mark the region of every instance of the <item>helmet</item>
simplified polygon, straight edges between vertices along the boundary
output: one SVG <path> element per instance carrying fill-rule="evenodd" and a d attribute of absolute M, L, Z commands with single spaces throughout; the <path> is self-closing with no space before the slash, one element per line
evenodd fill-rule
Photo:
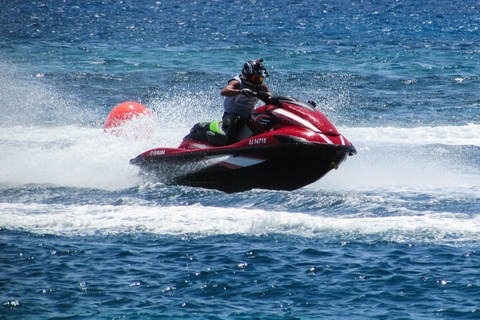
<path fill-rule="evenodd" d="M 257 58 L 259 59 L 246 62 L 243 67 L 241 77 L 243 81 L 247 86 L 257 88 L 261 86 L 263 82 L 264 77 L 268 77 L 269 76 L 268 72 L 262 63 L 263 59 L 261 58 Z"/>

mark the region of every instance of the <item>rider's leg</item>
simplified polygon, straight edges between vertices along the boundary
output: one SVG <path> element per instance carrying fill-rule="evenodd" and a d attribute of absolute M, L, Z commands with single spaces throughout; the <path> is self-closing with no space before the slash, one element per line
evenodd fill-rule
<path fill-rule="evenodd" d="M 245 119 L 241 118 L 239 115 L 230 113 L 224 113 L 223 120 L 222 118 L 223 124 L 223 128 L 225 132 L 226 130 L 226 140 L 225 145 L 229 145 L 234 143 L 237 142 L 237 136 L 240 129 L 244 124 L 245 123 Z"/>

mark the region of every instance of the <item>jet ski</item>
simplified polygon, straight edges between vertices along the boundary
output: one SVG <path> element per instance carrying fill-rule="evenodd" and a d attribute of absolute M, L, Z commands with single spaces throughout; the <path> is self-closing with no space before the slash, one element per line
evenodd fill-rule
<path fill-rule="evenodd" d="M 149 150 L 130 160 L 130 164 L 140 167 L 140 173 L 168 185 L 182 185 L 220 190 L 229 193 L 245 191 L 255 188 L 277 190 L 294 190 L 317 181 L 331 170 L 336 169 L 347 157 L 357 153 L 355 148 L 316 107 L 313 101 L 306 102 L 287 96 L 276 96 L 266 92 L 253 93 L 266 104 L 253 110 L 245 125 L 239 130 L 236 143 L 225 145 L 226 137 L 221 121 L 197 123 L 184 138 L 178 148 L 157 148 Z"/>

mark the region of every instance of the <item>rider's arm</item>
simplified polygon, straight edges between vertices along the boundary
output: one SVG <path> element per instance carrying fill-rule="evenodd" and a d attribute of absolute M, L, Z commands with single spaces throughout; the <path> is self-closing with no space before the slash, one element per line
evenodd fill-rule
<path fill-rule="evenodd" d="M 232 80 L 222 89 L 221 94 L 222 96 L 231 97 L 239 94 L 240 92 L 240 82 L 236 80 Z"/>
<path fill-rule="evenodd" d="M 227 97 L 231 97 L 240 94 L 240 88 L 241 90 L 240 82 L 236 80 L 232 80 L 222 89 L 221 94 L 223 96 Z M 260 91 L 266 92 L 270 92 L 270 91 L 267 86 L 263 83 L 261 88 Z"/>
<path fill-rule="evenodd" d="M 260 91 L 268 92 L 271 92 L 268 88 L 263 82 L 262 84 L 262 89 L 261 87 Z"/>

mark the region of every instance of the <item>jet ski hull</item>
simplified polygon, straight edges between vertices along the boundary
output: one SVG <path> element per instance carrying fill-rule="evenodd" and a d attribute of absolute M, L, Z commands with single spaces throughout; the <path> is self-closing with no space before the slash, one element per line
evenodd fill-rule
<path fill-rule="evenodd" d="M 161 149 L 157 150 L 158 155 L 148 156 L 143 154 L 131 160 L 131 164 L 139 166 L 142 173 L 166 184 L 208 188 L 229 192 L 237 192 L 249 190 L 254 188 L 280 190 L 295 190 L 318 180 L 345 160 L 347 156 L 356 153 L 355 148 L 351 145 L 329 145 L 320 143 L 291 140 L 278 145 L 243 147 L 232 148 L 228 147 L 190 151 L 182 150 L 178 153 L 168 154 L 162 154 Z"/>

